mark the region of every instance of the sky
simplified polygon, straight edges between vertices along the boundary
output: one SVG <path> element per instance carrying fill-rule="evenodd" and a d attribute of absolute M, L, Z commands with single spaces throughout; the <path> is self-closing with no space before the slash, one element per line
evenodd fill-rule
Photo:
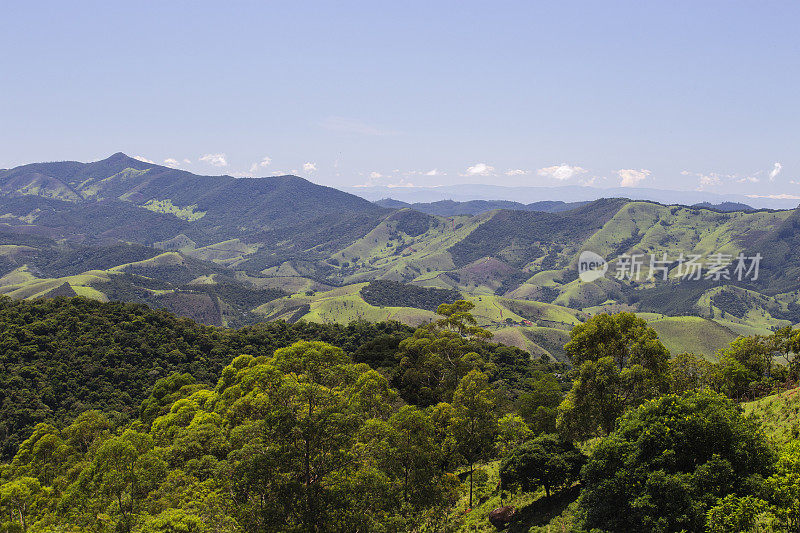
<path fill-rule="evenodd" d="M 800 3 L 759 1 L 581 2 L 364 1 L 294 2 L 30 2 L 4 1 L 0 41 L 0 169 L 36 161 L 101 159 L 118 152 L 198 173 L 256 177 L 291 173 L 331 186 L 422 186 L 458 184 L 631 186 L 800 198 L 800 35 Z"/>

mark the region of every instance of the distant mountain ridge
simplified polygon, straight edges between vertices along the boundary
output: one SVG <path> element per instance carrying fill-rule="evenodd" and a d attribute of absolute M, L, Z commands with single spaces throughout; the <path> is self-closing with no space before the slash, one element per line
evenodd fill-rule
<path fill-rule="evenodd" d="M 713 204 L 709 202 L 700 202 L 702 203 L 693 204 L 692 207 L 713 209 L 724 212 L 747 211 L 753 211 L 755 209 L 749 205 L 737 202 L 724 202 L 717 204 Z"/>
<path fill-rule="evenodd" d="M 526 211 L 557 212 L 565 211 L 579 207 L 589 202 L 540 201 L 529 204 L 503 200 L 475 200 L 459 202 L 451 200 L 441 200 L 436 202 L 411 204 L 390 198 L 387 198 L 373 202 L 379 206 L 394 209 L 407 207 L 427 214 L 447 217 L 459 215 L 475 215 L 499 209 Z"/>
<path fill-rule="evenodd" d="M 443 200 L 450 200 L 464 202 L 475 200 L 510 201 L 526 204 L 542 201 L 556 201 L 573 202 L 592 201 L 602 198 L 622 197 L 637 200 L 653 201 L 667 205 L 677 204 L 690 205 L 706 202 L 717 204 L 728 202 L 741 203 L 759 208 L 782 209 L 791 209 L 797 207 L 800 203 L 799 199 L 750 196 L 738 194 L 723 194 L 706 191 L 682 191 L 637 187 L 614 187 L 606 188 L 572 185 L 547 187 L 543 186 L 509 186 L 478 184 L 461 184 L 442 186 L 394 187 L 380 186 L 358 187 L 342 187 L 343 190 L 372 201 L 390 198 L 412 204 L 437 202 Z"/>

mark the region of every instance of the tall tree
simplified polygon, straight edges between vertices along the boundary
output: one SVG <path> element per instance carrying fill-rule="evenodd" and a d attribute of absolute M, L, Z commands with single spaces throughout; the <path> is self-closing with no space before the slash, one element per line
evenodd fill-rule
<path fill-rule="evenodd" d="M 474 369 L 466 375 L 459 383 L 453 397 L 454 415 L 450 422 L 450 432 L 454 439 L 458 452 L 469 467 L 470 486 L 469 491 L 469 506 L 473 505 L 473 476 L 476 463 L 486 459 L 492 451 L 497 432 L 497 420 L 495 415 L 496 401 L 495 393 L 488 380 L 487 375 Z"/>
<path fill-rule="evenodd" d="M 600 314 L 573 328 L 570 341 L 565 345 L 565 350 L 574 365 L 574 383 L 570 392 L 560 406 L 557 423 L 559 430 L 576 438 L 587 437 L 597 433 L 608 434 L 613 428 L 615 420 L 627 409 L 667 391 L 669 386 L 669 352 L 658 339 L 656 332 L 642 319 L 631 313 L 621 313 L 613 315 Z"/>
<path fill-rule="evenodd" d="M 0 501 L 11 510 L 10 515 L 14 517 L 15 513 L 19 519 L 20 525 L 23 531 L 26 531 L 28 526 L 28 512 L 35 498 L 41 490 L 41 485 L 38 479 L 27 476 L 23 476 L 8 482 L 0 486 Z"/>

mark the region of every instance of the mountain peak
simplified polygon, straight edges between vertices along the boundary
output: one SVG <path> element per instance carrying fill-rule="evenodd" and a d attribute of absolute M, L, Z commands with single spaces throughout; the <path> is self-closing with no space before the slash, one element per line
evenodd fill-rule
<path fill-rule="evenodd" d="M 136 160 L 122 152 L 118 152 L 101 161 L 110 163 L 131 160 Z"/>

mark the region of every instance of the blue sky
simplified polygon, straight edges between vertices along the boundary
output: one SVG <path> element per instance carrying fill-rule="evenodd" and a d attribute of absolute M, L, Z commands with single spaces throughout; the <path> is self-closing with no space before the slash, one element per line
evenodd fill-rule
<path fill-rule="evenodd" d="M 536 185 L 590 184 L 601 187 L 622 185 L 800 197 L 799 115 L 800 61 L 800 4 L 791 2 L 480 2 L 420 2 L 4 2 L 0 50 L 0 168 L 41 160 L 95 160 L 119 151 L 205 174 L 257 175 L 295 173 L 326 185 L 427 185 L 465 183 Z"/>

